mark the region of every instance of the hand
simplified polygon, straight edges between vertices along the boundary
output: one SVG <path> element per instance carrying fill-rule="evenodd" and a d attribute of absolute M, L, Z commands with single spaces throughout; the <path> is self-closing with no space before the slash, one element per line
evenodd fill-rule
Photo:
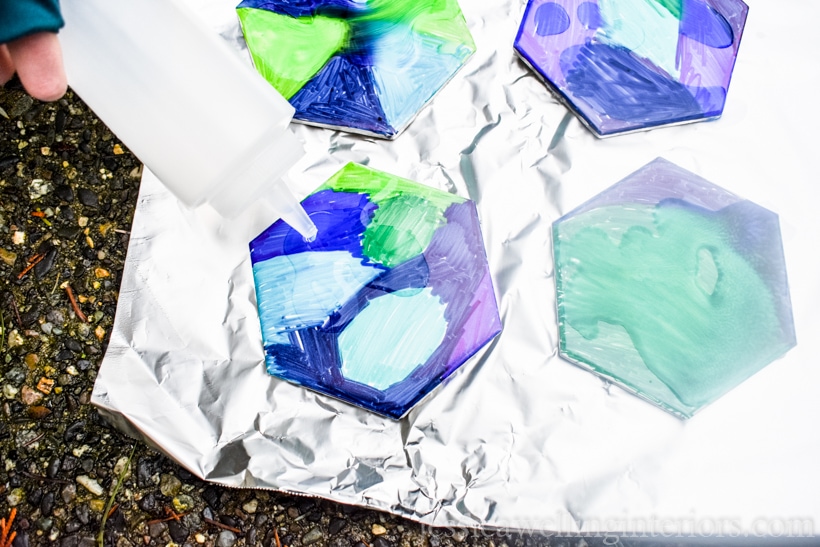
<path fill-rule="evenodd" d="M 67 85 L 59 42 L 55 33 L 47 32 L 39 32 L 12 41 L 6 44 L 0 45 L 0 85 L 5 84 L 17 72 L 21 82 L 28 93 L 34 98 L 44 101 L 53 101 L 62 97 L 66 93 Z"/>

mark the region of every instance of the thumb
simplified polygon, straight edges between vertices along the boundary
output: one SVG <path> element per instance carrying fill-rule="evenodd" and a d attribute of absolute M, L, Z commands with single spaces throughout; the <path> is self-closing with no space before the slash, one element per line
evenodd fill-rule
<path fill-rule="evenodd" d="M 66 93 L 67 85 L 60 46 L 56 33 L 46 32 L 40 32 L 9 42 L 7 46 L 11 59 L 21 81 L 27 92 L 34 98 L 45 101 L 52 101 L 60 98 Z"/>

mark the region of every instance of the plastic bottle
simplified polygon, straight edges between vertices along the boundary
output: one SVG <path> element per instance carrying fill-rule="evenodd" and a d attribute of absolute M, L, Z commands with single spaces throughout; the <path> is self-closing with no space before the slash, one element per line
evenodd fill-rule
<path fill-rule="evenodd" d="M 309 240 L 317 230 L 282 178 L 305 151 L 288 127 L 295 109 L 224 44 L 191 9 L 176 0 L 61 0 L 66 26 L 60 33 L 69 85 L 182 202 L 193 207 L 207 202 L 224 216 L 234 218 L 252 203 L 267 195 L 282 218 Z"/>

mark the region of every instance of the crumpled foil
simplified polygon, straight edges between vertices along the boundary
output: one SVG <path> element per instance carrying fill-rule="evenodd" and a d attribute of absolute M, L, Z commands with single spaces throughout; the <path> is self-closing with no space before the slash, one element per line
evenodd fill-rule
<path fill-rule="evenodd" d="M 119 427 L 141 437 L 203 479 L 231 486 L 278 489 L 388 511 L 432 525 L 559 533 L 644 532 L 656 535 L 810 535 L 820 533 L 820 404 L 816 392 L 820 379 L 820 268 L 815 136 L 818 125 L 815 21 L 820 20 L 820 2 L 750 0 L 750 13 L 722 119 L 599 140 L 549 94 L 542 82 L 515 57 L 512 44 L 525 5 L 521 0 L 462 0 L 462 7 L 479 51 L 398 139 L 391 142 L 298 125 L 293 126 L 308 152 L 291 173 L 302 196 L 351 160 L 471 198 L 477 203 L 504 331 L 437 392 L 400 421 L 389 420 L 266 375 L 247 242 L 275 219 L 260 206 L 236 221 L 224 221 L 206 207 L 191 212 L 180 205 L 149 172 L 145 174 L 133 226 L 114 329 L 92 400 Z M 553 220 L 660 155 L 780 215 L 798 346 L 688 421 L 683 421 L 559 358 L 550 229 Z M 244 55 L 233 0 L 188 0 L 218 33 Z"/>

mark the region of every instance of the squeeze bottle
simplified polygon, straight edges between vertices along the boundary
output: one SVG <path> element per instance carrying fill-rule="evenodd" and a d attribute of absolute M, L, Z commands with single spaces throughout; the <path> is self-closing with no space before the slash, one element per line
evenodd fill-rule
<path fill-rule="evenodd" d="M 176 0 L 62 0 L 61 5 L 66 25 L 59 33 L 69 85 L 157 177 L 185 204 L 194 207 L 207 202 L 225 217 L 234 218 L 253 202 L 267 197 L 282 218 L 309 240 L 316 236 L 315 226 L 282 178 L 304 152 L 300 142 L 288 128 L 294 113 L 293 107 L 249 66 L 245 65 L 190 8 Z"/>

